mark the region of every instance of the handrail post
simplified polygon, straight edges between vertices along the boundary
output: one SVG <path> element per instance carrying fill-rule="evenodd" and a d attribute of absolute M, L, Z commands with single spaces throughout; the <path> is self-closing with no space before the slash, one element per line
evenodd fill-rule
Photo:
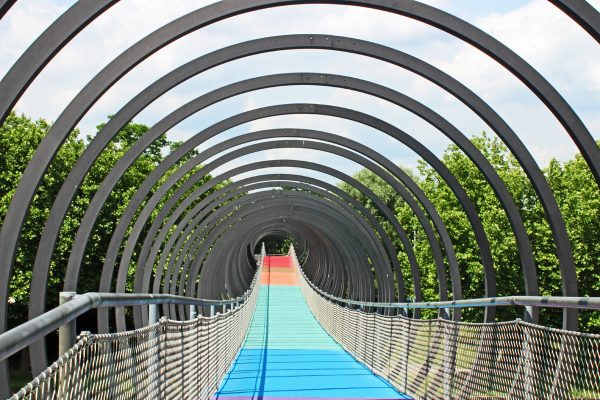
<path fill-rule="evenodd" d="M 157 323 L 159 319 L 159 315 L 158 304 L 149 304 L 148 321 L 150 326 L 151 325 Z"/>
<path fill-rule="evenodd" d="M 190 306 L 190 319 L 196 319 L 198 314 L 197 310 L 197 306 L 192 304 Z"/>
<path fill-rule="evenodd" d="M 215 308 L 214 304 L 211 304 L 210 309 L 210 317 L 213 317 L 215 314 Z"/>
<path fill-rule="evenodd" d="M 532 323 L 533 321 L 533 306 L 527 305 L 529 306 L 525 306 L 524 321 L 527 322 Z"/>
<path fill-rule="evenodd" d="M 76 337 L 76 319 L 74 319 L 69 322 L 59 327 L 59 355 L 65 354 L 75 343 Z M 76 292 L 67 291 L 69 292 L 59 292 L 59 305 L 63 305 L 70 301 L 76 296 Z"/>

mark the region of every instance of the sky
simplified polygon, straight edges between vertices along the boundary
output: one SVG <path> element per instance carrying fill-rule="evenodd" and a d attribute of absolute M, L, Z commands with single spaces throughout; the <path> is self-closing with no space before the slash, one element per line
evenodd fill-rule
<path fill-rule="evenodd" d="M 577 151 L 571 139 L 547 108 L 518 80 L 501 66 L 471 46 L 431 26 L 389 13 L 350 6 L 303 5 L 264 10 L 224 20 L 190 34 L 156 53 L 126 75 L 95 104 L 78 125 L 82 135 L 94 135 L 96 126 L 152 82 L 185 62 L 222 47 L 261 37 L 297 33 L 308 33 L 347 36 L 380 43 L 413 55 L 441 69 L 460 81 L 490 104 L 513 128 L 543 168 L 553 156 L 563 161 L 572 158 Z M 570 104 L 596 139 L 600 139 L 600 51 L 597 43 L 573 21 L 546 0 L 429 0 L 424 2 L 460 17 L 498 39 L 521 56 L 544 76 Z M 468 108 L 434 85 L 414 74 L 384 62 L 338 52 L 314 50 L 276 52 L 250 57 L 211 69 L 167 92 L 136 117 L 135 121 L 151 125 L 190 100 L 226 84 L 261 75 L 289 72 L 335 73 L 370 80 L 410 96 L 436 111 L 468 136 L 492 130 Z M 185 0 L 122 0 L 86 28 L 62 50 L 38 77 L 16 106 L 16 110 L 29 116 L 54 121 L 82 87 L 117 55 L 154 30 L 176 18 L 215 1 Z M 182 122 L 168 132 L 171 140 L 184 140 L 222 119 L 254 108 L 283 103 L 311 102 L 358 109 L 395 125 L 417 138 L 439 157 L 450 142 L 444 135 L 416 116 L 385 101 L 343 89 L 304 86 L 261 90 L 237 96 L 205 109 Z M 359 124 L 332 117 L 294 115 L 260 120 L 230 130 L 204 143 L 198 150 L 235 135 L 268 128 L 305 128 L 322 130 L 345 136 L 371 147 L 399 165 L 414 168 L 419 157 L 409 149 L 384 134 Z M 74 2 L 65 0 L 19 0 L 0 22 L 0 77 L 4 75 L 25 49 L 47 26 Z M 316 151 L 289 149 L 278 149 L 254 154 L 227 164 L 213 174 L 256 160 L 287 158 L 311 161 L 335 167 L 349 174 L 361 168 L 352 162 Z M 335 182 L 332 178 L 302 170 L 303 174 Z M 599 9 L 600 0 L 592 0 L 590 4 Z"/>

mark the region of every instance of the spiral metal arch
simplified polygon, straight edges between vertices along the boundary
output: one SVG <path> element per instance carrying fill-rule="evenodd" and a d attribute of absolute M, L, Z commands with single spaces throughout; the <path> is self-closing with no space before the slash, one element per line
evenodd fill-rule
<path fill-rule="evenodd" d="M 417 153 L 446 180 L 471 223 L 478 244 L 488 296 L 495 296 L 495 272 L 488 240 L 472 203 L 454 176 L 428 149 L 401 129 L 353 109 L 315 104 L 280 104 L 232 116 L 197 134 L 165 159 L 137 191 L 114 232 L 103 267 L 100 289 L 108 292 L 116 282 L 116 290 L 125 290 L 128 266 L 132 262 L 133 246 L 142 239 L 145 243 L 137 259 L 133 289 L 205 297 L 236 296 L 248 286 L 256 267 L 251 253 L 260 240 L 271 233 L 294 235 L 305 273 L 318 287 L 335 295 L 358 299 L 389 301 L 406 299 L 404 283 L 410 281 L 417 299 L 422 299 L 419 268 L 407 234 L 392 212 L 374 193 L 344 173 L 318 164 L 289 160 L 254 163 L 231 169 L 189 195 L 185 192 L 212 169 L 252 152 L 281 147 L 311 148 L 357 162 L 386 180 L 410 206 L 427 234 L 437 266 L 440 298 L 461 298 L 460 273 L 449 234 L 432 204 L 407 174 L 373 149 L 331 133 L 295 128 L 253 132 L 218 144 L 181 166 L 136 214 L 158 180 L 179 160 L 203 141 L 241 123 L 276 115 L 299 114 L 321 114 L 354 121 L 387 133 Z M 33 198 L 43 176 L 66 137 L 97 100 L 122 77 L 155 52 L 190 33 L 221 20 L 263 9 L 304 4 L 354 5 L 392 13 L 428 24 L 474 46 L 521 80 L 552 112 L 578 147 L 595 178 L 600 184 L 600 152 L 590 132 L 562 96 L 529 64 L 497 40 L 455 16 L 411 0 L 232 0 L 219 2 L 194 11 L 154 31 L 114 59 L 86 85 L 60 115 L 30 161 L 12 199 L 0 235 L 0 333 L 5 331 L 9 282 L 19 237 Z M 43 313 L 49 268 L 62 222 L 79 185 L 102 150 L 123 126 L 165 92 L 213 67 L 253 55 L 284 50 L 315 49 L 347 52 L 384 61 L 419 75 L 437 85 L 473 111 L 504 141 L 531 181 L 546 214 L 553 235 L 565 296 L 577 296 L 577 281 L 569 238 L 555 198 L 539 167 L 516 133 L 490 106 L 456 79 L 415 57 L 381 45 L 353 38 L 307 34 L 263 38 L 237 44 L 209 53 L 178 67 L 147 87 L 121 108 L 87 147 L 60 189 L 43 232 L 32 273 L 30 318 Z M 467 138 L 440 115 L 406 95 L 375 83 L 346 76 L 300 72 L 257 77 L 223 86 L 192 101 L 166 116 L 148 131 L 112 169 L 86 211 L 70 255 L 64 290 L 75 290 L 86 243 L 98 215 L 111 190 L 131 163 L 161 134 L 203 108 L 246 92 L 279 86 L 314 85 L 342 88 L 378 97 L 415 114 L 454 141 L 476 165 L 492 187 L 512 226 L 522 264 L 526 295 L 539 294 L 534 257 L 523 221 L 508 190 L 491 165 Z M 115 0 L 80 0 L 58 18 L 26 50 L 0 82 L 0 124 L 43 69 L 63 47 L 114 4 Z M 276 166 L 286 166 L 315 171 L 343 180 L 369 198 L 391 224 L 409 260 L 411 276 L 403 276 L 391 238 L 368 210 L 337 187 L 316 179 L 294 174 L 268 174 L 231 182 L 210 195 L 208 190 L 239 174 Z M 600 15 L 589 3 L 572 0 L 549 0 L 596 40 L 600 43 Z M 32 370 L 35 374 L 47 365 L 45 342 L 31 345 Z M 168 190 L 177 187 L 176 194 L 152 221 L 150 232 L 144 239 L 139 234 Z M 0 364 L 0 396 L 8 394 L 9 377 L 5 361 Z M 577 312 L 564 309 L 564 328 L 577 329 Z M 181 178 L 212 156 L 219 156 L 186 181 Z M 98 314 L 99 330 L 109 330 L 108 313 L 102 309 Z M 168 305 L 163 311 L 168 315 L 185 317 L 187 311 Z M 15 0 L 0 0 L 0 18 L 8 13 Z M 138 327 L 147 320 L 143 310 L 136 309 L 133 316 Z M 127 329 L 121 310 L 116 310 L 117 329 Z M 489 308 L 484 319 L 493 320 L 494 310 Z M 133 233 L 126 235 L 129 224 L 134 223 Z M 247 146 L 221 154 L 242 143 Z M 451 291 L 445 281 L 449 270 Z"/>

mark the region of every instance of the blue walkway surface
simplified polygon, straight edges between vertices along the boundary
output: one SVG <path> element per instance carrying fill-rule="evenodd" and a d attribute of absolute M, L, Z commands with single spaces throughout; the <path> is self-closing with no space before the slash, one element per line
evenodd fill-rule
<path fill-rule="evenodd" d="M 307 306 L 298 286 L 261 285 L 256 311 L 246 339 L 238 357 L 213 398 L 233 400 L 260 399 L 268 400 L 299 399 L 410 399 L 410 397 L 400 394 L 388 383 L 371 372 L 342 349 L 327 333 L 316 320 Z"/>

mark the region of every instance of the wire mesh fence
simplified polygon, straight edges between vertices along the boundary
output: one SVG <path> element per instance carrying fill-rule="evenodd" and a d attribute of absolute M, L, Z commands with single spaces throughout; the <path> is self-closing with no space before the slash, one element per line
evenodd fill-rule
<path fill-rule="evenodd" d="M 417 399 L 600 399 L 600 336 L 548 328 L 519 321 L 496 323 L 460 323 L 442 319 L 422 320 L 364 312 L 339 305 L 323 297 L 300 275 L 301 289 L 312 312 L 324 328 L 348 351 L 377 374 L 388 380 L 399 390 Z M 136 399 L 144 398 L 179 399 L 210 399 L 238 352 L 252 318 L 258 293 L 255 277 L 251 294 L 242 305 L 223 314 L 186 321 L 161 320 L 157 323 L 134 331 L 109 334 L 82 334 L 75 345 L 40 375 L 11 398 L 18 399 Z M 298 263 L 292 250 L 292 259 L 299 270 Z"/>
<path fill-rule="evenodd" d="M 10 398 L 13 399 L 210 399 L 239 351 L 252 318 L 258 296 L 257 281 L 260 269 L 255 277 L 250 294 L 241 305 L 224 313 L 209 317 L 202 316 L 188 321 L 176 321 L 163 318 L 157 323 L 137 330 L 107 334 L 82 333 L 72 348 L 32 381 Z"/>
<path fill-rule="evenodd" d="M 235 309 L 212 317 L 200 317 L 187 321 L 177 321 L 162 319 L 157 323 L 144 328 L 120 333 L 104 334 L 81 334 L 76 344 L 40 375 L 14 395 L 11 399 L 140 399 L 144 398 L 179 399 L 208 399 L 215 391 L 230 365 L 235 358 L 243 340 L 252 317 L 258 291 L 254 290 L 247 302 Z"/>
<path fill-rule="evenodd" d="M 311 310 L 322 326 L 350 353 L 374 372 L 389 381 L 400 391 L 418 399 L 477 399 L 481 400 L 512 399 L 600 399 L 600 336 L 544 327 L 520 321 L 493 323 L 473 323 L 455 322 L 443 319 L 421 320 L 363 312 L 336 304 L 317 293 L 301 274 L 301 288 Z"/>
<path fill-rule="evenodd" d="M 25 387 L 15 394 L 11 399 L 139 399 L 143 398 L 180 399 L 210 399 L 238 352 L 250 322 L 256 301 L 256 290 L 245 303 L 233 311 L 211 317 L 201 317 L 188 321 L 175 321 L 164 319 L 153 325 L 133 331 L 109 334 L 81 334 L 75 346 L 71 349 Z"/>

